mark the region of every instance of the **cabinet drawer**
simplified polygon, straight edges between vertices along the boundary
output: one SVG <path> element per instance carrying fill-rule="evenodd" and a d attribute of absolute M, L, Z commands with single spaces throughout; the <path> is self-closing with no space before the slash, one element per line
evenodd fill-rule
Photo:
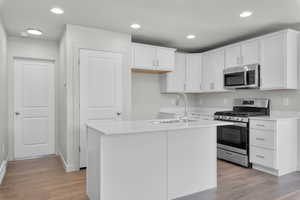
<path fill-rule="evenodd" d="M 250 143 L 251 147 L 253 145 L 259 147 L 271 149 L 276 149 L 276 135 L 275 131 L 268 130 L 250 129 Z"/>
<path fill-rule="evenodd" d="M 252 146 L 250 146 L 250 162 L 255 163 L 253 164 L 258 164 L 267 167 L 272 168 L 276 168 L 275 163 L 275 151 L 261 148 L 256 147 Z"/>
<path fill-rule="evenodd" d="M 275 121 L 271 121 L 257 120 L 250 120 L 250 128 L 256 129 L 271 130 L 275 130 L 276 126 L 276 122 Z"/>

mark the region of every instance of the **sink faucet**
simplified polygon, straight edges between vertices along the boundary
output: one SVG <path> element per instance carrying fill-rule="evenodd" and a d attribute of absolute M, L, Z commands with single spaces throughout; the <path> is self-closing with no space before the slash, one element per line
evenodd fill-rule
<path fill-rule="evenodd" d="M 189 104 L 187 95 L 183 92 L 179 93 L 177 93 L 178 97 L 177 101 L 179 101 L 179 98 L 182 97 L 183 97 L 184 105 L 184 109 L 185 107 L 184 112 L 184 116 L 180 118 L 185 121 L 188 120 L 188 108 Z"/>

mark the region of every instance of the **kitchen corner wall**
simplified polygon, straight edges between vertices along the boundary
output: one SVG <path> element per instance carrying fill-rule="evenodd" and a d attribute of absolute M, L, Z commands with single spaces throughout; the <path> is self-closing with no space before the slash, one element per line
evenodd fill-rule
<path fill-rule="evenodd" d="M 133 72 L 132 75 L 132 119 L 134 120 L 153 119 L 157 118 L 158 113 L 161 107 L 173 107 L 176 99 L 176 94 L 160 94 L 160 74 L 137 73 Z M 188 95 L 190 106 L 195 106 L 198 102 L 197 96 L 194 94 L 190 94 Z M 182 107 L 182 100 L 180 105 Z"/>
<path fill-rule="evenodd" d="M 7 37 L 1 19 L 0 20 L 0 89 L 1 93 L 0 98 L 0 165 L 1 167 L 3 160 L 7 160 L 8 152 L 8 111 L 7 107 L 8 102 L 7 97 L 8 93 L 7 86 Z"/>

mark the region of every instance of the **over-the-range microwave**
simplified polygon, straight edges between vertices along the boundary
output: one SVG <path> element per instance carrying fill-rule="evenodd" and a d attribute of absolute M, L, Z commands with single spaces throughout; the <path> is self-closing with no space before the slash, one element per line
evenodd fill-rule
<path fill-rule="evenodd" d="M 260 87 L 260 65 L 258 64 L 250 64 L 252 65 L 248 65 L 237 67 L 235 67 L 224 69 L 224 88 L 229 89 L 258 88 Z"/>

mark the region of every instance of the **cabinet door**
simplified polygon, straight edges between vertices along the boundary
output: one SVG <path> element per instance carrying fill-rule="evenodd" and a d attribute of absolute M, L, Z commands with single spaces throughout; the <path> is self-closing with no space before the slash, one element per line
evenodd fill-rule
<path fill-rule="evenodd" d="M 222 50 L 215 51 L 213 52 L 211 57 L 212 57 L 213 75 L 214 79 L 213 80 L 213 85 L 210 85 L 211 88 L 215 90 L 222 91 L 224 88 L 224 84 L 223 71 L 225 67 L 225 52 L 222 48 Z"/>
<path fill-rule="evenodd" d="M 182 92 L 184 91 L 185 77 L 186 59 L 186 54 L 180 53 L 176 53 L 175 56 L 175 68 L 173 72 L 171 72 L 167 73 L 166 77 L 163 78 L 166 78 L 166 92 Z"/>
<path fill-rule="evenodd" d="M 278 35 L 273 35 L 269 37 L 263 38 L 261 41 L 261 60 L 262 58 L 261 67 L 261 89 L 283 88 L 285 87 L 284 82 L 284 78 L 285 76 L 284 71 L 285 65 L 284 61 L 285 57 L 284 36 L 284 34 L 276 34 Z"/>
<path fill-rule="evenodd" d="M 213 90 L 219 91 L 223 90 L 223 74 L 225 58 L 224 59 L 225 54 L 224 50 L 218 50 L 216 51 L 212 51 L 207 53 L 203 55 L 202 60 L 203 60 L 202 65 L 202 78 L 201 89 L 205 91 L 215 91 Z"/>
<path fill-rule="evenodd" d="M 155 63 L 159 66 L 157 66 L 157 70 L 168 71 L 173 71 L 174 69 L 175 56 L 175 52 L 174 49 L 165 48 L 161 47 L 157 47 L 157 63 Z"/>
<path fill-rule="evenodd" d="M 237 46 L 231 46 L 226 48 L 225 52 L 226 58 L 225 56 L 226 64 L 226 68 L 240 66 L 241 64 L 240 59 L 241 53 L 241 49 L 240 45 L 235 45 Z"/>
<path fill-rule="evenodd" d="M 208 53 L 203 54 L 202 59 L 202 73 L 201 86 L 201 90 L 205 91 L 209 91 L 210 89 L 210 85 L 212 81 L 214 75 L 213 74 L 213 70 L 212 55 L 209 51 Z"/>
<path fill-rule="evenodd" d="M 259 41 L 257 40 L 252 41 L 246 42 L 241 45 L 242 56 L 241 57 L 242 64 L 245 65 L 251 64 L 260 63 L 260 62 Z"/>
<path fill-rule="evenodd" d="M 196 92 L 201 90 L 201 71 L 202 59 L 202 55 L 200 54 L 188 54 L 186 58 L 187 59 L 186 74 L 186 91 L 191 92 Z"/>
<path fill-rule="evenodd" d="M 133 69 L 140 69 L 153 70 L 157 67 L 153 66 L 155 65 L 156 53 L 156 49 L 154 46 L 139 44 L 133 44 Z"/>

